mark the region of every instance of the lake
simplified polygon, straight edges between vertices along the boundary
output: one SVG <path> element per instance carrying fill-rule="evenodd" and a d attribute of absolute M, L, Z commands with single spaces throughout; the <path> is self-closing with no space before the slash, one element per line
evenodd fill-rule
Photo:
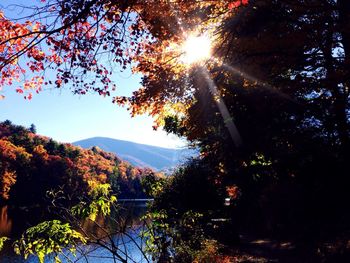
<path fill-rule="evenodd" d="M 95 244 L 78 246 L 76 258 L 69 251 L 65 251 L 66 256 L 60 256 L 61 262 L 94 263 L 100 262 L 113 263 L 122 261 L 112 254 L 108 249 L 112 249 L 129 262 L 147 262 L 145 256 L 141 251 L 145 245 L 145 241 L 139 235 L 140 231 L 144 230 L 144 223 L 139 219 L 147 210 L 147 202 L 152 200 L 141 199 L 143 200 L 118 200 L 121 208 L 117 211 L 112 211 L 111 217 L 107 219 L 102 216 L 98 216 L 95 222 L 88 220 L 81 222 L 83 230 L 87 232 L 93 237 L 97 237 L 100 241 L 100 245 Z M 27 228 L 38 223 L 40 219 L 44 216 L 39 209 L 10 208 L 7 206 L 0 207 L 0 236 L 5 236 L 13 238 L 19 237 L 22 232 Z M 0 262 L 9 263 L 39 263 L 38 259 L 32 256 L 25 260 L 14 253 L 10 242 L 3 249 L 0 253 Z M 47 258 L 44 262 L 54 262 L 53 258 Z"/>

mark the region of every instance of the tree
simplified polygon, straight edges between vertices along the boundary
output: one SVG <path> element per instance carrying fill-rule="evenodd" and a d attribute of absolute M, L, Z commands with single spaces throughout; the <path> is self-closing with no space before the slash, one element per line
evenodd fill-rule
<path fill-rule="evenodd" d="M 26 12 L 31 12 L 30 16 L 9 20 L 2 11 L 0 18 L 3 29 L 1 36 L 1 67 L 2 85 L 10 85 L 16 80 L 20 80 L 20 75 L 28 71 L 39 75 L 25 81 L 23 88 L 18 88 L 16 92 L 25 93 L 26 98 L 30 99 L 29 92 L 34 91 L 40 92 L 42 84 L 54 84 L 59 87 L 68 82 L 73 82 L 74 92 L 83 94 L 88 90 L 94 90 L 103 95 L 110 95 L 108 88 L 112 83 L 108 76 L 112 73 L 98 60 L 101 54 L 110 53 L 114 62 L 124 69 L 146 52 L 153 56 L 163 44 L 158 47 L 155 37 L 165 39 L 169 37 L 173 40 L 177 38 L 176 31 L 180 29 L 173 14 L 163 21 L 160 17 L 161 14 L 152 7 L 154 1 L 123 1 L 119 2 L 94 0 L 73 0 L 71 1 L 50 1 L 33 9 L 20 6 Z M 213 10 L 212 16 L 221 12 L 219 8 L 229 6 L 230 2 L 226 3 L 219 1 L 199 4 L 195 1 L 187 1 L 186 3 L 180 2 L 176 3 L 176 12 L 183 12 L 185 17 L 189 19 L 188 26 L 196 24 L 207 11 Z M 57 79 L 44 81 L 43 71 L 57 68 Z M 165 1 L 160 1 L 161 8 L 168 13 L 172 14 L 172 5 Z M 24 56 L 28 63 L 24 66 L 15 62 Z M 55 19 L 44 19 L 48 15 Z M 194 18 L 190 17 L 197 12 L 199 13 Z M 43 47 L 44 42 L 49 48 Z M 174 28 L 168 27 L 172 24 Z M 151 30 L 154 36 L 150 35 Z"/>
<path fill-rule="evenodd" d="M 13 144 L 9 141 L 5 139 L 0 139 L 0 148 L 1 152 L 0 156 L 1 160 L 0 167 L 0 177 L 1 175 L 0 184 L 0 194 L 2 200 L 8 200 L 10 196 L 10 190 L 12 186 L 16 183 L 17 176 L 16 169 L 20 169 L 21 166 L 25 166 L 26 163 L 31 156 L 31 154 L 27 153 L 23 147 L 17 146 Z M 16 166 L 16 160 L 20 160 L 22 162 L 21 165 Z"/>
<path fill-rule="evenodd" d="M 31 124 L 29 130 L 31 132 L 35 134 L 36 134 L 37 130 L 36 131 L 36 126 L 33 124 Z"/>

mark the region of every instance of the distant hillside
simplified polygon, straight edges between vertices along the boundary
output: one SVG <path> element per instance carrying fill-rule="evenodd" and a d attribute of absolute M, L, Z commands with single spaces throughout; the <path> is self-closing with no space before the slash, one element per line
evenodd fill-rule
<path fill-rule="evenodd" d="M 80 146 L 84 148 L 90 148 L 94 146 L 97 146 L 107 152 L 112 152 L 116 154 L 121 158 L 131 163 L 140 167 L 149 167 L 158 170 L 166 170 L 176 166 L 182 163 L 187 158 L 196 154 L 196 151 L 188 149 L 172 149 L 153 146 L 147 145 L 126 141 L 109 138 L 101 137 L 94 137 L 72 143 L 75 145 Z"/>
<path fill-rule="evenodd" d="M 95 187 L 100 184 L 110 183 L 113 193 L 122 198 L 145 198 L 149 197 L 143 188 L 142 180 L 147 177 L 163 178 L 162 174 L 154 173 L 152 169 L 135 167 L 128 162 L 122 160 L 113 153 L 104 151 L 97 147 L 86 149 L 70 144 L 59 143 L 50 138 L 35 134 L 35 126 L 28 129 L 22 126 L 16 125 L 9 120 L 0 123 L 0 204 L 7 203 L 19 205 L 37 205 L 52 201 L 47 198 L 47 192 L 62 192 L 69 198 L 61 200 L 76 201 L 87 194 Z"/>

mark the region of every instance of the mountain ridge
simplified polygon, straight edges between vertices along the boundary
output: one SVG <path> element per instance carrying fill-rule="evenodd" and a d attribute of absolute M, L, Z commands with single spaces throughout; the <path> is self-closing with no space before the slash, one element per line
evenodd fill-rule
<path fill-rule="evenodd" d="M 186 148 L 184 149 L 176 149 L 150 145 L 112 138 L 96 136 L 74 142 L 71 144 L 85 148 L 90 148 L 96 146 L 105 151 L 116 153 L 121 158 L 135 165 L 142 167 L 149 167 L 156 170 L 167 170 L 175 167 L 186 161 L 189 158 L 196 154 L 196 150 Z"/>

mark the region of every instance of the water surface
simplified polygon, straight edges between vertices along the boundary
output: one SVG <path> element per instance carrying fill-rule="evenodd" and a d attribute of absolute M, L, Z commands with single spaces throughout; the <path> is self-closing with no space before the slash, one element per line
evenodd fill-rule
<path fill-rule="evenodd" d="M 140 237 L 140 231 L 143 231 L 145 226 L 140 218 L 147 210 L 147 202 L 150 200 L 119 200 L 121 207 L 118 211 L 112 211 L 111 218 L 106 219 L 102 216 L 98 216 L 95 223 L 89 220 L 81 222 L 82 227 L 87 233 L 100 239 L 101 245 L 91 244 L 78 247 L 76 258 L 69 251 L 65 251 L 66 256 L 59 257 L 64 263 L 73 262 L 81 263 L 85 262 L 94 263 L 101 262 L 112 263 L 121 261 L 108 250 L 114 248 L 121 257 L 128 259 L 128 262 L 147 262 L 144 255 L 140 249 L 144 249 L 145 244 L 144 239 Z M 7 206 L 0 207 L 0 236 L 7 236 L 14 240 L 20 236 L 22 232 L 29 227 L 39 223 L 46 215 L 39 209 L 33 208 L 29 209 L 25 208 L 11 208 Z M 14 253 L 10 242 L 8 242 L 0 253 L 0 262 L 9 263 L 39 263 L 38 259 L 32 256 L 25 260 Z M 54 262 L 53 258 L 46 258 L 44 262 Z"/>

